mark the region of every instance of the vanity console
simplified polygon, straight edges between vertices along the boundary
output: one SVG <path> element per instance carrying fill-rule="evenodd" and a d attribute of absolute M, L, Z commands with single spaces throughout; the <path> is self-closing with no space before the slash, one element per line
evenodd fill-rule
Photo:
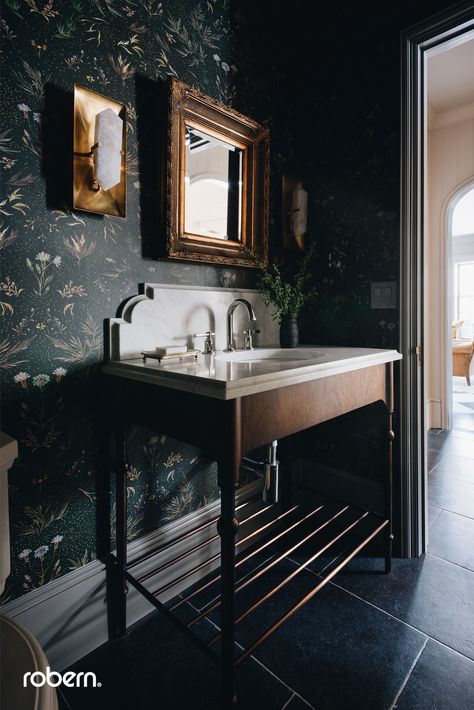
<path fill-rule="evenodd" d="M 150 303 L 180 296 L 160 287 L 146 287 L 127 312 L 110 323 L 110 345 L 116 356 L 103 366 L 111 388 L 111 412 L 116 454 L 115 468 L 117 493 L 117 550 L 113 559 L 114 591 L 113 597 L 117 634 L 126 633 L 126 589 L 130 584 L 185 632 L 218 666 L 222 675 L 224 708 L 235 704 L 235 668 L 329 582 L 356 555 L 377 536 L 383 536 L 385 572 L 390 572 L 392 549 L 392 469 L 393 363 L 402 357 L 395 351 L 357 348 L 298 348 L 294 351 L 258 347 L 251 351 L 222 352 L 226 334 L 218 320 L 208 317 L 213 308 L 199 310 L 206 322 L 193 323 L 190 332 L 216 332 L 216 353 L 201 354 L 195 363 L 161 363 L 143 360 L 126 350 L 133 342 L 135 349 L 144 343 L 136 334 L 149 332 L 143 325 L 154 311 Z M 138 573 L 140 560 L 127 563 L 126 531 L 127 487 L 127 432 L 135 423 L 195 445 L 218 463 L 218 482 L 221 492 L 219 517 L 185 532 L 184 538 L 197 541 L 184 551 L 147 574 Z M 308 491 L 292 493 L 288 485 L 292 456 L 290 435 L 380 400 L 386 405 L 386 458 L 383 514 L 311 495 Z M 278 505 L 236 503 L 241 459 L 253 449 L 277 440 L 281 441 L 283 494 Z M 309 590 L 280 612 L 268 627 L 250 634 L 242 643 L 239 634 L 247 619 L 318 559 L 326 559 Z M 200 300 L 221 299 L 219 313 L 226 314 L 226 304 L 243 295 L 254 303 L 260 329 L 272 343 L 271 319 L 258 317 L 264 305 L 255 291 L 237 295 L 232 289 L 200 290 Z M 160 583 L 160 573 L 184 557 L 192 557 L 196 564 L 170 581 Z M 200 571 L 220 561 L 220 569 L 173 597 L 173 589 L 180 589 Z M 256 579 L 272 581 L 262 595 L 253 594 Z M 216 626 L 209 636 L 210 623 L 203 631 L 203 619 L 210 618 Z M 292 561 L 281 575 L 281 567 L 290 556 Z M 210 544 L 220 539 L 220 553 Z M 203 527 L 209 528 L 208 538 L 202 539 Z M 162 333 L 167 327 L 161 318 Z"/>

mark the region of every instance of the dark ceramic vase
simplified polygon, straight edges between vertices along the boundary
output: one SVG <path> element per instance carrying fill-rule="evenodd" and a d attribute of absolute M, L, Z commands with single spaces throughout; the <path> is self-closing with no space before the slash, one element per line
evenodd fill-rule
<path fill-rule="evenodd" d="M 294 348 L 298 346 L 299 335 L 297 319 L 297 315 L 294 313 L 287 314 L 282 317 L 280 327 L 280 346 L 283 348 Z"/>

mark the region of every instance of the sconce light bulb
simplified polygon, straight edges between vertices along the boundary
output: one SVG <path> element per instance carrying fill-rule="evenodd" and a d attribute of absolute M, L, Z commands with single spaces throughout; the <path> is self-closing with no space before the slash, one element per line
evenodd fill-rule
<path fill-rule="evenodd" d="M 292 194 L 292 212 L 290 220 L 291 222 L 291 231 L 294 236 L 298 236 L 300 238 L 307 232 L 307 209 L 308 193 L 304 188 L 302 182 L 298 182 L 295 187 Z"/>
<path fill-rule="evenodd" d="M 94 177 L 103 190 L 108 190 L 120 183 L 121 175 L 122 155 L 123 121 L 110 107 L 96 115 L 95 122 L 95 129 L 94 142 L 97 146 L 93 152 L 94 170 Z"/>

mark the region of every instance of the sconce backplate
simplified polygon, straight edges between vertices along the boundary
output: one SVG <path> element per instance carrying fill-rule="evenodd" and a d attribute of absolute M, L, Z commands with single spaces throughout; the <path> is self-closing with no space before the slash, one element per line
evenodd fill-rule
<path fill-rule="evenodd" d="M 289 175 L 282 175 L 282 213 L 283 249 L 286 251 L 304 250 L 304 236 L 295 237 L 291 229 L 292 201 L 292 195 L 297 186 L 300 181 Z"/>
<path fill-rule="evenodd" d="M 85 211 L 122 217 L 126 217 L 126 106 L 122 103 L 106 97 L 81 86 L 74 85 L 74 139 L 73 208 Z M 122 155 L 121 174 L 120 182 L 108 190 L 94 190 L 93 158 L 90 150 L 94 144 L 95 124 L 95 115 L 108 108 L 112 109 L 123 121 Z"/>

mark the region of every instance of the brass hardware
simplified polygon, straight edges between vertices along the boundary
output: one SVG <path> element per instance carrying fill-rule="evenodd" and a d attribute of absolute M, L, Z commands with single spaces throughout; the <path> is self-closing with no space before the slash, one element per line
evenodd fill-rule
<path fill-rule="evenodd" d="M 156 359 L 161 364 L 162 361 L 166 361 L 176 359 L 188 359 L 192 358 L 196 359 L 200 351 L 194 350 L 189 350 L 181 352 L 165 355 L 160 354 L 155 351 L 143 351 L 141 354 L 145 364 L 147 359 Z"/>
<path fill-rule="evenodd" d="M 122 217 L 126 217 L 126 105 L 80 86 L 75 84 L 74 89 L 74 164 L 73 187 L 73 208 L 96 213 Z M 123 121 L 120 178 L 120 182 L 109 189 L 103 190 L 94 173 L 94 155 L 101 146 L 95 140 L 95 131 L 96 115 L 108 109 L 112 110 Z"/>
<path fill-rule="evenodd" d="M 422 349 L 421 345 L 417 345 L 415 349 L 415 352 L 417 356 L 418 365 L 422 366 Z"/>

